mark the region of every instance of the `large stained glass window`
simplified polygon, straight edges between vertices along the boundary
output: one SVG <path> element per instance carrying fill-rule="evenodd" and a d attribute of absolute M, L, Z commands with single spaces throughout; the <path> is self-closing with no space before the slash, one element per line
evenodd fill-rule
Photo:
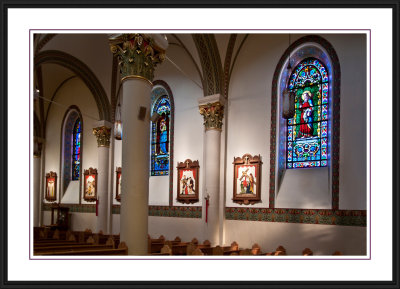
<path fill-rule="evenodd" d="M 328 93 L 329 89 L 328 72 L 323 63 L 315 58 L 307 58 L 300 63 L 294 70 L 289 80 L 289 89 L 295 96 L 295 110 L 294 117 L 287 120 L 287 168 L 299 168 L 322 167 L 327 166 L 328 156 L 327 150 L 328 146 Z"/>
<path fill-rule="evenodd" d="M 152 123 L 151 128 L 152 129 L 151 136 L 151 176 L 168 175 L 169 171 L 170 143 L 170 120 L 171 108 L 169 99 L 167 95 L 163 95 L 156 100 L 154 104 L 152 113 L 155 114 L 155 113 L 159 115 L 158 119 Z"/>
<path fill-rule="evenodd" d="M 73 144 L 72 165 L 72 180 L 79 180 L 80 174 L 81 153 L 81 122 L 79 118 L 75 122 L 73 130 Z"/>

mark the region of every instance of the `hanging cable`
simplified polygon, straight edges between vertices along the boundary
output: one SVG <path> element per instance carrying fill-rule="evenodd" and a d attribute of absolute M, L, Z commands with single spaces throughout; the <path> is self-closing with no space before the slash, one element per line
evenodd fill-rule
<path fill-rule="evenodd" d="M 199 84 L 185 73 L 180 67 L 176 64 L 167 56 L 166 55 L 166 59 L 172 63 L 170 64 L 172 64 L 183 74 L 193 82 L 201 89 L 203 89 L 201 85 Z"/>
<path fill-rule="evenodd" d="M 69 107 L 54 101 L 50 100 L 39 95 L 36 95 L 38 96 L 34 96 L 40 98 L 48 102 L 53 103 L 56 105 L 57 105 L 61 107 L 66 108 L 68 109 Z M 99 119 L 95 117 L 91 116 L 81 112 L 81 114 L 85 116 L 94 120 L 99 121 Z"/>

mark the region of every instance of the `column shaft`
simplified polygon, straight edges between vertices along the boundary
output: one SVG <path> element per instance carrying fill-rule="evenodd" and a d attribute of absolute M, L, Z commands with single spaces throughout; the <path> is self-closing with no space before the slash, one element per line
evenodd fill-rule
<path fill-rule="evenodd" d="M 108 198 L 108 182 L 109 160 L 109 147 L 98 147 L 98 171 L 97 169 L 98 174 L 97 195 L 99 201 L 98 208 L 98 214 L 96 224 L 96 231 L 98 232 L 102 231 L 105 234 L 109 233 L 107 230 L 107 218 L 108 212 L 107 207 L 109 203 Z"/>
<path fill-rule="evenodd" d="M 220 140 L 221 132 L 218 130 L 207 130 L 205 134 L 205 192 L 206 196 L 209 195 L 208 221 L 205 225 L 205 238 L 209 240 L 214 245 L 220 245 L 219 234 L 219 207 L 220 171 Z"/>
<path fill-rule="evenodd" d="M 121 241 L 125 242 L 128 248 L 128 255 L 147 255 L 148 215 L 149 168 L 149 152 L 150 126 L 149 117 L 151 86 L 149 81 L 139 78 L 130 78 L 123 81 L 123 95 L 122 118 L 123 129 L 122 146 L 122 172 L 123 176 L 121 186 L 120 237 Z M 146 109 L 144 119 L 140 119 L 140 110 L 143 114 L 144 107 Z"/>
<path fill-rule="evenodd" d="M 34 156 L 33 160 L 34 164 L 33 173 L 33 223 L 34 228 L 39 226 L 40 212 L 39 208 L 40 204 L 40 181 L 41 169 L 40 171 L 41 165 L 41 157 L 39 156 Z"/>

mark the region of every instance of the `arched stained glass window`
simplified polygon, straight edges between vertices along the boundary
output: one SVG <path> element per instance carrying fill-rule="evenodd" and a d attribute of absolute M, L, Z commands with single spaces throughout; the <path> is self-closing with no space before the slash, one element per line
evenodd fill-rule
<path fill-rule="evenodd" d="M 329 79 L 327 70 L 324 64 L 316 58 L 307 58 L 298 64 L 291 75 L 289 81 L 289 91 L 294 93 L 295 99 L 294 117 L 287 120 L 287 168 L 327 167 L 328 158 L 328 105 Z"/>
<path fill-rule="evenodd" d="M 157 114 L 158 116 L 157 120 L 152 123 L 151 127 L 152 131 L 151 144 L 151 176 L 168 175 L 169 171 L 170 145 L 170 121 L 171 107 L 169 99 L 167 95 L 163 95 L 158 98 L 155 102 L 153 108 L 152 115 Z"/>
<path fill-rule="evenodd" d="M 80 175 L 80 171 L 81 157 L 80 159 L 81 153 L 81 122 L 79 118 L 78 118 L 75 123 L 73 129 L 73 143 L 72 164 L 72 180 L 79 180 Z"/>

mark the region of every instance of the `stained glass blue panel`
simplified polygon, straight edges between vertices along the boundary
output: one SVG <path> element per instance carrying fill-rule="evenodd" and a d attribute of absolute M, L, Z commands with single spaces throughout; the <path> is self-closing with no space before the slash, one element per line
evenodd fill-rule
<path fill-rule="evenodd" d="M 171 109 L 169 99 L 167 95 L 165 95 L 158 98 L 154 104 L 152 114 L 157 113 L 159 116 L 158 120 L 151 123 L 151 176 L 168 175 L 169 173 L 170 142 L 170 119 Z"/>
<path fill-rule="evenodd" d="M 327 143 L 328 133 L 328 113 L 329 109 L 328 105 L 329 82 L 328 72 L 323 63 L 315 58 L 307 58 L 295 67 L 289 79 L 289 90 L 295 94 L 294 117 L 287 120 L 287 168 L 303 168 L 327 166 L 327 161 L 320 160 L 327 160 L 327 151 L 328 147 Z"/>
<path fill-rule="evenodd" d="M 75 123 L 73 130 L 73 152 L 72 161 L 73 159 L 72 166 L 72 180 L 79 180 L 80 174 L 80 166 L 81 140 L 80 142 L 81 136 L 81 122 L 79 118 L 78 118 Z"/>

